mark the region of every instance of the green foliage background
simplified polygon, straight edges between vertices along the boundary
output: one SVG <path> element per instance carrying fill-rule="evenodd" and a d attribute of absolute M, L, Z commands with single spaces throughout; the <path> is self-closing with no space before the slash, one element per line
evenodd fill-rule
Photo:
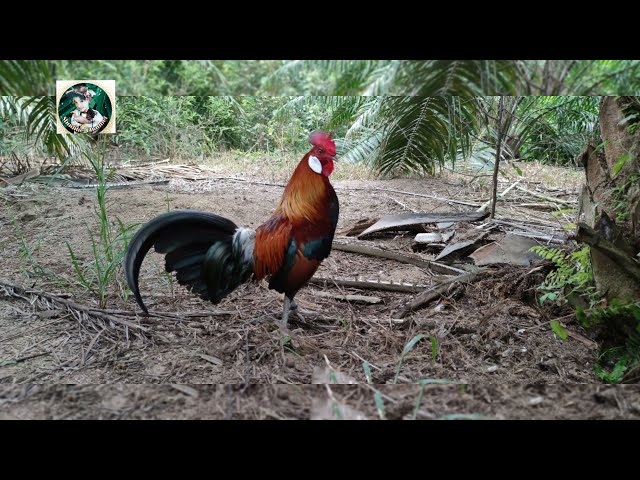
<path fill-rule="evenodd" d="M 39 155 L 55 155 L 64 161 L 74 150 L 71 143 L 80 143 L 84 140 L 55 134 L 55 104 L 51 101 L 56 78 L 96 78 L 115 79 L 118 96 L 118 134 L 112 137 L 109 147 L 123 160 L 141 157 L 193 159 L 231 149 L 247 152 L 287 153 L 306 149 L 306 136 L 314 129 L 333 130 L 340 156 L 347 161 L 365 162 L 381 174 L 435 174 L 442 165 L 465 161 L 481 167 L 490 165 L 495 157 L 496 119 L 490 117 L 496 109 L 498 95 L 510 95 L 518 104 L 515 120 L 506 135 L 509 142 L 505 157 L 570 165 L 589 139 L 598 139 L 597 114 L 600 94 L 640 94 L 640 61 L 614 60 L 579 61 L 561 60 L 492 61 L 488 60 L 446 60 L 404 61 L 399 60 L 247 61 L 196 61 L 162 60 L 80 61 L 60 60 L 56 61 L 0 61 L 0 125 L 0 156 L 17 151 Z M 570 93 L 581 97 L 561 97 Z"/>
<path fill-rule="evenodd" d="M 183 158 L 198 158 L 212 155 L 221 150 L 261 151 L 271 153 L 285 153 L 305 147 L 307 134 L 314 129 L 325 128 L 332 113 L 320 104 L 306 104 L 288 108 L 286 116 L 278 112 L 290 102 L 290 97 L 167 96 L 161 97 L 144 96 L 140 97 L 118 97 L 118 132 L 112 139 L 114 145 L 120 148 L 123 158 L 132 158 L 137 156 Z"/>

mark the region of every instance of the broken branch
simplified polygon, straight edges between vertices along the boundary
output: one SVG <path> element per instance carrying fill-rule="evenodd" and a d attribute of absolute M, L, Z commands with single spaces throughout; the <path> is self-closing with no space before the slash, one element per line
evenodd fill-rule
<path fill-rule="evenodd" d="M 458 275 L 465 272 L 463 270 L 436 262 L 424 259 L 416 255 L 402 254 L 385 250 L 378 248 L 350 243 L 340 243 L 334 242 L 332 248 L 341 251 L 366 255 L 394 260 L 404 263 L 411 264 L 421 268 L 429 269 L 436 272 L 449 275 Z"/>
<path fill-rule="evenodd" d="M 374 304 L 378 304 L 382 302 L 382 301 L 379 297 L 373 296 L 356 295 L 350 294 L 345 295 L 341 294 L 336 294 L 329 292 L 317 291 L 312 294 L 315 296 L 328 298 L 332 298 L 338 300 L 352 302 Z"/>
<path fill-rule="evenodd" d="M 417 293 L 423 291 L 425 287 L 424 285 L 420 285 L 401 283 L 394 283 L 391 281 L 379 280 L 375 281 L 371 280 L 351 280 L 320 277 L 312 277 L 308 284 L 324 286 L 325 287 L 332 285 L 355 288 L 402 292 L 409 293 Z"/>
<path fill-rule="evenodd" d="M 422 307 L 428 303 L 446 292 L 452 284 L 460 282 L 461 283 L 468 283 L 476 279 L 479 273 L 467 273 L 441 283 L 424 291 L 402 307 L 394 316 L 395 319 L 401 319 L 403 318 L 412 312 Z"/>
<path fill-rule="evenodd" d="M 497 196 L 500 199 L 504 199 L 504 198 L 507 194 L 508 193 L 521 182 L 521 178 L 505 189 L 502 193 Z M 491 198 L 477 209 L 478 212 L 482 212 L 485 211 L 488 206 L 492 204 L 493 198 Z"/>
<path fill-rule="evenodd" d="M 539 198 L 550 202 L 557 203 L 570 206 L 575 206 L 577 202 L 572 202 L 540 194 L 536 192 L 533 192 L 520 186 L 516 186 L 517 189 L 537 198 Z"/>

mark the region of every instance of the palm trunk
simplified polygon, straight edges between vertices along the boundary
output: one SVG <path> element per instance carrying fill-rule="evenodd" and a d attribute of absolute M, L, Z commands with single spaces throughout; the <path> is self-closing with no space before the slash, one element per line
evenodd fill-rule
<path fill-rule="evenodd" d="M 591 246 L 591 257 L 596 287 L 609 301 L 616 299 L 623 302 L 640 300 L 640 255 L 640 129 L 629 124 L 629 117 L 633 118 L 633 108 L 640 114 L 640 103 L 629 97 L 603 97 L 600 110 L 600 124 L 604 148 L 597 148 L 591 143 L 578 159 L 586 168 L 586 183 L 581 193 L 578 223 L 577 239 Z"/>

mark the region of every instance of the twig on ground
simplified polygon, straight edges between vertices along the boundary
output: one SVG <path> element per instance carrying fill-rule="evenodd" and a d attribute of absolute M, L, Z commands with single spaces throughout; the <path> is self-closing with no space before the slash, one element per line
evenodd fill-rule
<path fill-rule="evenodd" d="M 399 311 L 394 314 L 394 319 L 401 319 L 443 294 L 455 283 L 469 283 L 475 280 L 482 271 L 475 273 L 467 273 L 441 283 L 424 291 L 403 306 Z"/>

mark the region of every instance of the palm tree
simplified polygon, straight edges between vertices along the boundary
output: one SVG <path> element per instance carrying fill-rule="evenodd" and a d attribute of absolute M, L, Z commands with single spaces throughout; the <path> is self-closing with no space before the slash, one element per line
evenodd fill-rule
<path fill-rule="evenodd" d="M 445 164 L 472 160 L 476 164 L 493 165 L 496 153 L 498 135 L 502 137 L 501 145 L 501 158 L 537 159 L 547 162 L 565 164 L 573 161 L 589 140 L 597 135 L 598 97 L 507 97 L 507 107 L 511 112 L 508 123 L 499 128 L 498 115 L 499 97 L 410 96 L 394 97 L 385 96 L 363 97 L 295 97 L 282 108 L 280 114 L 289 113 L 303 102 L 321 103 L 332 112 L 332 118 L 324 127 L 329 130 L 349 125 L 339 143 L 342 157 L 347 160 L 368 162 L 379 174 L 408 173 L 434 174 L 437 167 Z"/>
<path fill-rule="evenodd" d="M 294 76 L 303 76 L 317 70 L 336 78 L 333 90 L 324 92 L 328 95 L 458 95 L 463 96 L 486 95 L 544 96 L 559 95 L 640 95 L 640 60 L 602 60 L 596 61 L 574 60 L 483 60 L 367 61 L 363 60 L 313 61 L 287 61 L 270 76 L 266 83 L 272 87 L 280 80 Z"/>
<path fill-rule="evenodd" d="M 53 92 L 55 85 L 55 64 L 51 61 L 1 61 L 0 66 L 0 94 L 0 111 L 6 117 L 10 116 L 20 125 L 24 127 L 25 140 L 31 142 L 34 147 L 45 150 L 49 155 L 55 155 L 63 162 L 68 161 L 74 152 L 81 150 L 88 140 L 81 135 L 61 135 L 56 133 L 57 127 L 57 111 Z"/>

